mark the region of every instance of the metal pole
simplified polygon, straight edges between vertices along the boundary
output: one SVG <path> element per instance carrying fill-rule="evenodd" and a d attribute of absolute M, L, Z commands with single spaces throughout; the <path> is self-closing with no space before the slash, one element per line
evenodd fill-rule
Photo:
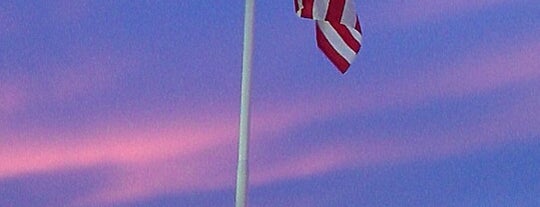
<path fill-rule="evenodd" d="M 248 176 L 248 149 L 249 143 L 250 119 L 250 102 L 251 70 L 252 64 L 253 42 L 253 32 L 254 8 L 255 0 L 246 0 L 245 5 L 244 37 L 243 64 L 242 74 L 241 99 L 240 122 L 239 134 L 238 157 L 237 179 L 236 188 L 236 207 L 247 207 Z"/>

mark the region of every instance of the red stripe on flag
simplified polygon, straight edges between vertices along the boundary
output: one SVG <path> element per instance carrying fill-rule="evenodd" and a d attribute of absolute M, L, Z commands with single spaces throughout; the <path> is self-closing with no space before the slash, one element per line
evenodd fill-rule
<path fill-rule="evenodd" d="M 298 12 L 299 11 L 299 7 L 298 2 L 297 0 L 294 0 L 295 12 Z"/>
<path fill-rule="evenodd" d="M 357 15 L 356 20 L 355 28 L 358 32 L 359 31 L 360 34 L 362 34 L 362 31 L 358 16 Z"/>
<path fill-rule="evenodd" d="M 349 47 L 350 48 L 356 52 L 358 52 L 359 51 L 361 46 L 360 44 L 354 37 L 351 33 L 351 31 L 344 25 L 338 23 L 332 22 L 330 22 L 330 24 L 338 33 L 341 38 Z"/>
<path fill-rule="evenodd" d="M 314 0 L 303 0 L 302 2 L 303 8 L 301 12 L 301 17 L 308 18 L 313 18 L 313 10 Z"/>
<path fill-rule="evenodd" d="M 332 22 L 341 22 L 341 20 L 343 13 L 345 5 L 345 0 L 329 0 L 329 4 L 325 20 Z"/>
<path fill-rule="evenodd" d="M 317 44 L 318 46 L 322 51 L 338 69 L 341 73 L 345 73 L 349 67 L 350 65 L 345 58 L 344 58 L 336 51 L 322 32 L 318 25 L 316 23 L 316 34 Z"/>

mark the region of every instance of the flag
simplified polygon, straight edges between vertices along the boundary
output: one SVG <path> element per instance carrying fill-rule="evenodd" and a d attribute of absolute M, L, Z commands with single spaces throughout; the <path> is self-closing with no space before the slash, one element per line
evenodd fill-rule
<path fill-rule="evenodd" d="M 316 35 L 317 45 L 328 58 L 337 68 L 340 72 L 345 73 L 357 55 L 361 47 L 362 37 L 362 33 L 356 10 L 356 8 L 353 0 L 294 0 L 296 12 L 299 17 L 316 20 Z"/>

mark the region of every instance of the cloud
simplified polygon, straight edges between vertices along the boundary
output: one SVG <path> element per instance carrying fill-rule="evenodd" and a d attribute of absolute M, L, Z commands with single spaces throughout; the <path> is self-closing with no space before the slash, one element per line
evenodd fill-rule
<path fill-rule="evenodd" d="M 251 185 L 255 187 L 286 180 L 307 178 L 345 169 L 389 165 L 403 164 L 420 161 L 431 161 L 470 154 L 479 151 L 492 151 L 509 144 L 520 143 L 536 142 L 540 133 L 533 130 L 540 122 L 539 116 L 530 112 L 540 106 L 540 100 L 535 96 L 529 96 L 501 113 L 492 113 L 476 124 L 455 129 L 449 133 L 432 133 L 416 137 L 393 137 L 389 139 L 369 134 L 356 134 L 363 139 L 356 141 L 344 140 L 339 137 L 324 137 L 328 140 L 343 140 L 334 142 L 330 141 L 317 144 L 307 150 L 301 146 L 292 144 L 292 147 L 301 147 L 292 154 L 286 154 L 286 159 L 276 158 L 284 152 L 274 145 L 281 145 L 285 144 L 282 138 L 292 135 L 282 132 L 271 140 L 256 140 L 265 135 L 256 135 L 254 143 L 264 145 L 265 151 L 259 153 L 268 153 L 264 159 L 254 159 L 251 166 Z M 184 156 L 173 156 L 169 159 L 159 160 L 152 163 L 142 163 L 122 167 L 110 188 L 97 194 L 84 199 L 83 201 L 100 201 L 113 202 L 124 201 L 135 198 L 142 199 L 166 193 L 172 193 L 208 191 L 233 187 L 235 168 L 235 145 L 231 143 L 225 143 L 203 151 Z M 276 131 L 284 131 L 292 125 L 286 125 Z M 274 130 L 270 130 L 265 132 L 276 135 Z M 337 127 L 337 130 L 348 130 Z M 376 136 L 368 138 L 362 136 Z M 309 119 L 303 121 L 310 123 Z M 256 147 L 252 149 L 257 149 L 263 146 Z"/>
<path fill-rule="evenodd" d="M 61 61 L 39 61 L 40 65 L 32 68 L 8 62 L 3 66 L 7 68 L 2 74 L 0 86 L 0 114 L 11 114 L 15 112 L 23 112 L 49 105 L 67 104 L 79 101 L 85 98 L 95 98 L 120 88 L 125 85 L 125 77 L 132 72 L 138 69 L 139 62 L 135 56 L 130 53 L 125 53 L 121 56 L 115 52 L 70 51 L 70 55 Z"/>
<path fill-rule="evenodd" d="M 457 64 L 434 70 L 422 70 L 422 74 L 410 74 L 397 80 L 389 80 L 383 83 L 366 83 L 378 87 L 367 87 L 360 91 L 347 91 L 343 93 L 324 93 L 325 97 L 307 104 L 301 103 L 304 108 L 319 107 L 332 109 L 326 114 L 317 114 L 309 119 L 304 119 L 304 124 L 315 120 L 330 119 L 337 114 L 364 114 L 368 112 L 398 109 L 405 110 L 413 109 L 435 100 L 452 100 L 469 99 L 485 93 L 498 93 L 503 88 L 521 92 L 520 97 L 512 97 L 520 100 L 512 101 L 511 107 L 489 112 L 482 116 L 480 122 L 469 126 L 461 125 L 447 134 L 427 134 L 410 137 L 394 137 L 390 140 L 371 134 L 358 134 L 359 137 L 364 137 L 366 141 L 358 142 L 331 143 L 306 150 L 297 150 L 287 158 L 265 157 L 258 162 L 269 164 L 255 167 L 252 181 L 256 184 L 265 184 L 278 181 L 312 176 L 353 166 L 358 167 L 396 163 L 406 163 L 421 160 L 434 160 L 471 153 L 476 151 L 496 149 L 509 143 L 537 141 L 540 132 L 536 129 L 540 122 L 534 109 L 540 107 L 540 101 L 536 93 L 539 89 L 537 83 L 540 78 L 539 63 L 535 59 L 534 54 L 540 47 L 532 38 L 524 38 L 520 42 L 498 50 L 482 47 L 465 54 Z M 337 103 L 330 100 L 350 100 L 347 102 Z M 326 140 L 344 140 L 332 137 L 325 137 Z M 321 141 L 311 136 L 308 140 L 315 142 Z M 332 125 L 332 130 L 339 130 L 339 126 Z M 270 154 L 279 154 L 274 147 Z M 276 136 L 288 136 L 282 133 Z"/>
<path fill-rule="evenodd" d="M 95 193 L 79 199 L 77 203 L 100 205 L 127 202 L 131 200 L 142 200 L 163 194 L 174 193 L 180 193 L 203 192 L 228 188 L 234 185 L 235 170 L 235 148 L 231 145 L 225 145 L 202 151 L 196 153 L 172 156 L 168 158 L 146 163 L 142 162 L 118 166 L 117 170 L 113 171 L 114 175 L 110 177 L 109 186 Z"/>
<path fill-rule="evenodd" d="M 234 184 L 237 113 L 229 108 L 222 108 L 220 113 L 209 111 L 196 115 L 204 117 L 187 116 L 168 122 L 154 118 L 134 124 L 118 119 L 102 125 L 95 134 L 74 136 L 86 136 L 86 138 L 67 138 L 63 140 L 77 140 L 69 143 L 36 144 L 34 148 L 27 144 L 5 146 L 2 163 L 14 163 L 3 167 L 3 176 L 16 176 L 22 173 L 31 173 L 97 165 L 106 163 L 115 165 L 107 187 L 77 201 L 87 203 L 99 202 L 112 203 L 136 198 L 141 199 L 165 193 L 202 191 L 229 188 Z M 344 99 L 330 95 L 299 97 L 289 102 L 263 103 L 255 108 L 253 126 L 253 143 L 283 144 L 280 138 L 287 135 L 288 130 L 303 126 L 315 120 L 323 120 L 348 111 L 357 113 L 420 105 L 429 100 L 461 98 L 491 91 L 510 85 L 522 84 L 535 79 L 539 73 L 532 69 L 536 64 L 530 55 L 538 46 L 533 44 L 523 43 L 505 52 L 504 56 L 498 53 L 483 54 L 465 60 L 455 68 L 390 82 L 381 88 L 363 91 L 367 95 L 347 95 L 353 101 L 336 105 L 333 100 Z M 450 135 L 433 134 L 403 139 L 382 140 L 377 137 L 359 142 L 325 143 L 309 149 L 295 152 L 286 158 L 267 162 L 257 162 L 252 167 L 252 181 L 255 187 L 278 181 L 314 176 L 350 167 L 359 167 L 444 158 L 450 156 L 457 156 L 475 151 L 496 148 L 510 142 L 520 141 L 521 137 L 514 134 L 526 134 L 538 121 L 532 117 L 530 111 L 538 106 L 538 100 L 528 95 L 529 105 L 518 104 L 506 112 L 487 118 L 477 125 L 456 129 Z M 504 68 L 513 68 L 511 74 Z M 530 125 L 513 124 L 524 122 Z M 274 160 L 271 156 L 265 159 Z"/>
<path fill-rule="evenodd" d="M 254 167 L 252 181 L 254 185 L 262 185 L 279 181 L 306 178 L 344 169 L 403 164 L 421 161 L 433 161 L 458 156 L 464 156 L 479 151 L 493 151 L 510 144 L 520 144 L 535 143 L 540 141 L 540 131 L 536 126 L 540 125 L 539 111 L 534 109 L 540 107 L 540 98 L 532 94 L 528 94 L 512 106 L 496 113 L 490 113 L 474 124 L 470 124 L 441 132 L 432 129 L 430 133 L 419 135 L 406 135 L 395 137 L 386 137 L 382 132 L 377 136 L 370 132 L 358 133 L 351 138 L 335 137 L 324 137 L 329 141 L 321 143 L 303 153 L 295 153 L 287 159 L 276 159 L 272 162 L 272 155 L 261 161 Z M 350 130 L 348 125 L 341 128 L 337 125 L 330 125 L 327 130 Z M 280 151 L 273 150 L 266 152 L 271 154 L 280 154 Z M 540 85 L 536 84 L 533 90 L 539 90 Z M 299 148 L 298 152 L 306 151 Z"/>
<path fill-rule="evenodd" d="M 102 188 L 76 199 L 74 204 L 100 205 L 150 197 L 168 193 L 207 191 L 232 187 L 234 183 L 236 146 L 235 142 L 235 124 L 226 114 L 223 118 L 212 117 L 205 121 L 190 124 L 189 120 L 177 120 L 157 125 L 140 124 L 128 127 L 119 123 L 115 125 L 109 124 L 110 128 L 95 130 L 100 133 L 88 135 L 87 141 L 75 141 L 67 143 L 23 143 L 18 146 L 13 144 L 2 147 L 1 162 L 11 164 L 2 166 L 0 173 L 4 178 L 29 174 L 60 171 L 102 165 L 115 166 L 109 169 Z M 480 150 L 494 149 L 516 141 L 528 141 L 512 135 L 525 134 L 539 124 L 538 114 L 533 114 L 540 103 L 536 95 L 528 97 L 503 113 L 490 115 L 482 122 L 464 129 L 457 129 L 449 135 L 433 134 L 413 138 L 382 140 L 375 137 L 356 142 L 333 142 L 323 143 L 307 151 L 300 150 L 286 159 L 274 159 L 278 161 L 252 163 L 252 185 L 259 186 L 280 181 L 316 176 L 342 169 L 404 163 L 422 160 L 435 160 L 453 156 L 458 156 Z M 280 131 L 280 135 L 271 139 L 278 139 L 287 135 L 286 131 L 292 127 L 311 122 L 312 118 L 305 118 L 301 120 L 285 121 L 272 127 L 273 120 L 268 120 L 268 129 L 258 129 L 259 133 L 254 136 L 255 142 L 273 149 L 272 144 L 283 144 L 280 140 L 267 142 L 258 139 L 265 138 L 264 134 L 274 134 Z M 316 108 L 320 104 L 302 105 L 305 108 Z M 276 109 L 261 117 L 270 117 Z M 340 138 L 325 137 L 329 140 L 340 140 Z M 272 150 L 274 155 L 281 152 Z M 272 160 L 273 154 L 268 159 Z"/>
<path fill-rule="evenodd" d="M 490 91 L 536 81 L 540 79 L 540 64 L 534 57 L 535 51 L 540 50 L 540 44 L 529 35 L 518 40 L 512 39 L 500 43 L 505 46 L 481 45 L 469 51 L 465 51 L 462 56 L 454 58 L 453 63 L 441 66 L 436 64 L 426 65 L 424 69 L 405 74 L 398 78 L 393 78 L 375 82 L 366 82 L 362 84 L 362 90 L 347 90 L 340 96 L 353 98 L 341 98 L 349 102 L 339 104 L 344 108 L 362 110 L 377 108 L 400 107 L 413 106 L 431 100 L 457 98 L 475 95 Z M 326 93 L 338 96 L 339 94 L 331 92 Z"/>
<path fill-rule="evenodd" d="M 11 179 L 23 176 L 47 173 L 105 165 L 113 167 L 107 169 L 112 177 L 104 178 L 107 186 L 91 195 L 80 198 L 77 202 L 115 202 L 135 198 L 142 198 L 172 191 L 186 191 L 207 190 L 230 187 L 234 181 L 237 127 L 237 110 L 215 108 L 211 110 L 192 114 L 183 114 L 171 121 L 159 116 L 153 117 L 136 116 L 126 117 L 118 116 L 105 122 L 88 127 L 89 129 L 75 132 L 52 129 L 33 129 L 23 132 L 11 131 L 0 146 L 0 162 L 9 164 L 0 166 L 0 179 Z M 263 112 L 259 112 L 253 126 L 253 140 L 257 140 L 260 134 L 277 131 L 302 122 L 323 109 L 317 108 L 306 108 L 300 104 L 287 107 L 268 105 Z M 293 113 L 281 113 L 292 109 Z"/>
<path fill-rule="evenodd" d="M 189 192 L 206 191 L 229 188 L 234 185 L 236 168 L 236 151 L 237 129 L 238 120 L 226 117 L 237 117 L 237 113 L 222 113 L 230 110 L 220 110 L 224 118 L 220 119 L 211 113 L 204 116 L 210 116 L 205 121 L 201 121 L 198 126 L 190 126 L 185 129 L 199 129 L 202 136 L 192 137 L 193 141 L 198 141 L 200 144 L 189 144 L 186 139 L 190 136 L 182 136 L 177 138 L 181 144 L 167 144 L 171 149 L 187 149 L 174 152 L 149 161 L 140 158 L 132 159 L 137 161 L 118 165 L 109 187 L 86 197 L 81 198 L 78 202 L 88 204 L 99 205 L 122 202 L 132 199 L 142 199 L 170 192 Z M 314 107 L 306 107 L 300 102 L 290 105 L 267 105 L 263 111 L 258 111 L 254 113 L 251 141 L 256 142 L 264 138 L 263 134 L 278 132 L 301 123 L 315 115 L 317 111 L 323 113 L 329 113 L 329 109 Z M 223 130 L 211 130 L 218 127 Z M 150 142 L 155 142 L 150 139 L 143 139 Z M 208 132 L 215 132 L 212 134 L 204 134 Z M 283 113 L 288 110 L 292 113 Z M 175 121 L 184 122 L 191 119 L 187 118 L 186 121 Z M 210 124 L 208 120 L 214 120 Z"/>
<path fill-rule="evenodd" d="M 170 121 L 163 115 L 139 115 L 131 117 L 115 116 L 77 132 L 63 132 L 57 129 L 30 129 L 28 133 L 15 130 L 4 134 L 7 138 L 0 144 L 0 163 L 8 163 L 0 167 L 0 179 L 10 179 L 27 175 L 55 172 L 101 165 L 112 165 L 106 186 L 80 198 L 78 202 L 114 202 L 148 197 L 171 192 L 182 192 L 205 191 L 231 187 L 234 181 L 236 139 L 237 109 L 212 105 L 193 109 L 200 113 L 170 115 L 176 117 Z M 254 106 L 253 139 L 255 143 L 280 143 L 289 130 L 307 125 L 316 120 L 326 120 L 342 113 L 364 113 L 392 108 L 408 108 L 424 104 L 428 101 L 469 97 L 511 86 L 524 86 L 539 79 L 538 64 L 533 55 L 540 47 L 532 37 L 501 49 L 481 48 L 470 52 L 457 64 L 422 74 L 414 74 L 377 84 L 369 83 L 361 91 L 356 88 L 339 92 L 329 91 L 276 102 L 270 101 Z M 521 141 L 520 134 L 536 134 L 532 129 L 539 124 L 537 110 L 539 102 L 534 94 L 512 108 L 469 128 L 459 129 L 448 135 L 432 134 L 405 140 L 396 139 L 379 141 L 378 137 L 359 142 L 325 143 L 306 151 L 295 151 L 288 158 L 266 163 L 256 163 L 253 167 L 252 182 L 259 186 L 279 181 L 314 176 L 346 168 L 399 163 L 456 156 L 488 148 L 497 148 L 507 143 Z M 48 97 L 55 102 L 63 102 L 115 89 L 117 80 L 133 63 L 113 55 L 80 55 L 81 59 L 88 60 L 69 66 L 55 66 L 54 84 L 44 88 L 53 90 Z M 15 97 L 19 94 L 24 97 L 25 92 L 17 92 L 18 86 L 1 86 L 7 91 L 4 100 L 11 103 L 13 110 L 26 100 Z M 349 100 L 338 103 L 334 100 Z"/>
<path fill-rule="evenodd" d="M 105 128 L 94 129 L 92 133 L 87 134 L 83 133 L 72 135 L 55 132 L 41 133 L 52 137 L 44 137 L 39 140 L 31 137 L 12 137 L 0 146 L 0 162 L 7 164 L 0 166 L 0 180 L 13 179 L 28 176 L 60 172 L 97 166 L 111 166 L 103 169 L 108 176 L 103 178 L 103 187 L 89 193 L 93 199 L 85 200 L 86 195 L 82 195 L 80 199 L 74 199 L 76 204 L 83 201 L 91 202 L 95 199 L 102 199 L 95 202 L 115 201 L 131 198 L 135 198 L 162 193 L 172 190 L 187 190 L 215 188 L 219 183 L 209 183 L 201 178 L 205 173 L 210 172 L 213 166 L 220 166 L 222 157 L 211 160 L 204 157 L 213 155 L 214 150 L 209 154 L 205 152 L 231 142 L 235 132 L 235 122 L 214 116 L 203 122 L 190 122 L 191 120 L 176 120 L 170 123 L 163 122 L 152 124 L 143 121 L 130 126 L 122 121 L 104 124 Z M 224 177 L 218 177 L 220 182 L 231 180 Z M 210 187 L 204 187 L 206 183 Z"/>
<path fill-rule="evenodd" d="M 448 69 L 437 77 L 430 80 L 423 80 L 431 85 L 438 85 L 438 88 L 446 88 L 447 93 L 458 96 L 464 94 L 474 93 L 479 91 L 492 90 L 504 85 L 537 80 L 540 78 L 540 71 L 536 68 L 540 68 L 540 63 L 535 60 L 534 54 L 540 47 L 539 42 L 526 38 L 518 44 L 499 50 L 488 46 L 485 50 L 488 54 L 481 56 L 474 54 L 483 53 L 480 51 L 472 51 L 469 56 L 462 61 L 453 69 Z M 498 52 L 488 52 L 492 50 Z"/>
<path fill-rule="evenodd" d="M 10 144 L 1 148 L 1 162 L 11 164 L 1 166 L 0 173 L 4 178 L 38 173 L 58 171 L 104 165 L 111 165 L 104 187 L 77 199 L 75 203 L 102 205 L 106 203 L 115 203 L 132 199 L 142 199 L 167 193 L 206 191 L 230 188 L 234 184 L 236 137 L 235 122 L 228 120 L 224 118 L 214 117 L 202 122 L 189 124 L 188 120 L 175 120 L 168 124 L 151 125 L 140 128 L 146 124 L 128 127 L 118 123 L 107 129 L 96 129 L 99 133 L 88 135 L 83 140 L 61 143 L 30 143 Z M 450 156 L 456 156 L 482 149 L 499 147 L 509 142 L 514 142 L 516 138 L 506 134 L 523 133 L 540 122 L 531 117 L 530 110 L 539 107 L 536 97 L 529 97 L 525 105 L 520 103 L 505 113 L 487 119 L 493 122 L 480 123 L 467 129 L 454 131 L 453 135 L 445 137 L 435 134 L 431 136 L 418 137 L 408 141 L 398 140 L 374 141 L 376 138 L 361 142 L 325 143 L 306 152 L 293 153 L 286 159 L 270 162 L 259 162 L 252 164 L 252 182 L 256 187 L 279 181 L 309 177 L 351 167 L 362 167 L 392 163 L 405 163 L 420 160 L 439 159 Z M 267 134 L 282 134 L 274 139 L 288 135 L 284 131 L 301 123 L 309 123 L 313 118 L 286 122 L 261 131 L 254 136 L 255 143 L 264 144 L 263 140 L 255 141 Z M 317 104 L 313 103 L 306 108 L 316 108 Z M 525 120 L 529 127 L 520 128 Z M 262 116 L 271 117 L 272 112 Z M 328 140 L 339 140 L 328 136 Z M 511 126 L 505 123 L 516 123 Z M 272 148 L 272 144 L 265 147 Z M 278 141 L 273 143 L 284 144 Z"/>
<path fill-rule="evenodd" d="M 105 128 L 97 128 L 88 133 L 73 134 L 56 131 L 48 132 L 40 131 L 25 133 L 13 133 L 5 138 L 6 142 L 1 145 L 1 161 L 7 164 L 0 167 L 0 178 L 16 176 L 23 174 L 52 171 L 75 167 L 84 167 L 103 163 L 124 164 L 146 162 L 168 158 L 173 155 L 190 154 L 206 148 L 218 145 L 223 142 L 217 138 L 232 136 L 232 127 L 226 121 L 224 125 L 218 122 L 224 119 L 216 119 L 212 125 L 210 120 L 205 123 L 190 123 L 186 120 L 180 120 L 175 123 L 165 123 L 153 124 L 142 122 L 131 125 L 127 125 L 121 121 L 117 123 L 111 122 L 101 125 Z M 46 136 L 36 140 L 35 136 Z"/>

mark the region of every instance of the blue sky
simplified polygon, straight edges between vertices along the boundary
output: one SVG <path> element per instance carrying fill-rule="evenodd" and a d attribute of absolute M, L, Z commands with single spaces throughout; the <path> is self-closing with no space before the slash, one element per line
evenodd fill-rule
<path fill-rule="evenodd" d="M 363 47 L 347 74 L 341 75 L 316 47 L 313 22 L 296 17 L 291 1 L 257 1 L 252 96 L 252 136 L 250 152 L 250 207 L 276 206 L 422 206 L 445 207 L 507 206 L 540 207 L 540 62 L 537 57 L 540 50 L 540 7 L 532 0 L 427 1 L 419 0 L 414 2 L 357 0 L 356 5 L 364 32 Z M 233 206 L 234 197 L 242 51 L 243 1 L 103 1 L 69 0 L 43 1 L 7 0 L 0 3 L 0 168 L 0 206 L 34 207 L 65 206 L 99 206 L 122 207 L 148 206 Z"/>

